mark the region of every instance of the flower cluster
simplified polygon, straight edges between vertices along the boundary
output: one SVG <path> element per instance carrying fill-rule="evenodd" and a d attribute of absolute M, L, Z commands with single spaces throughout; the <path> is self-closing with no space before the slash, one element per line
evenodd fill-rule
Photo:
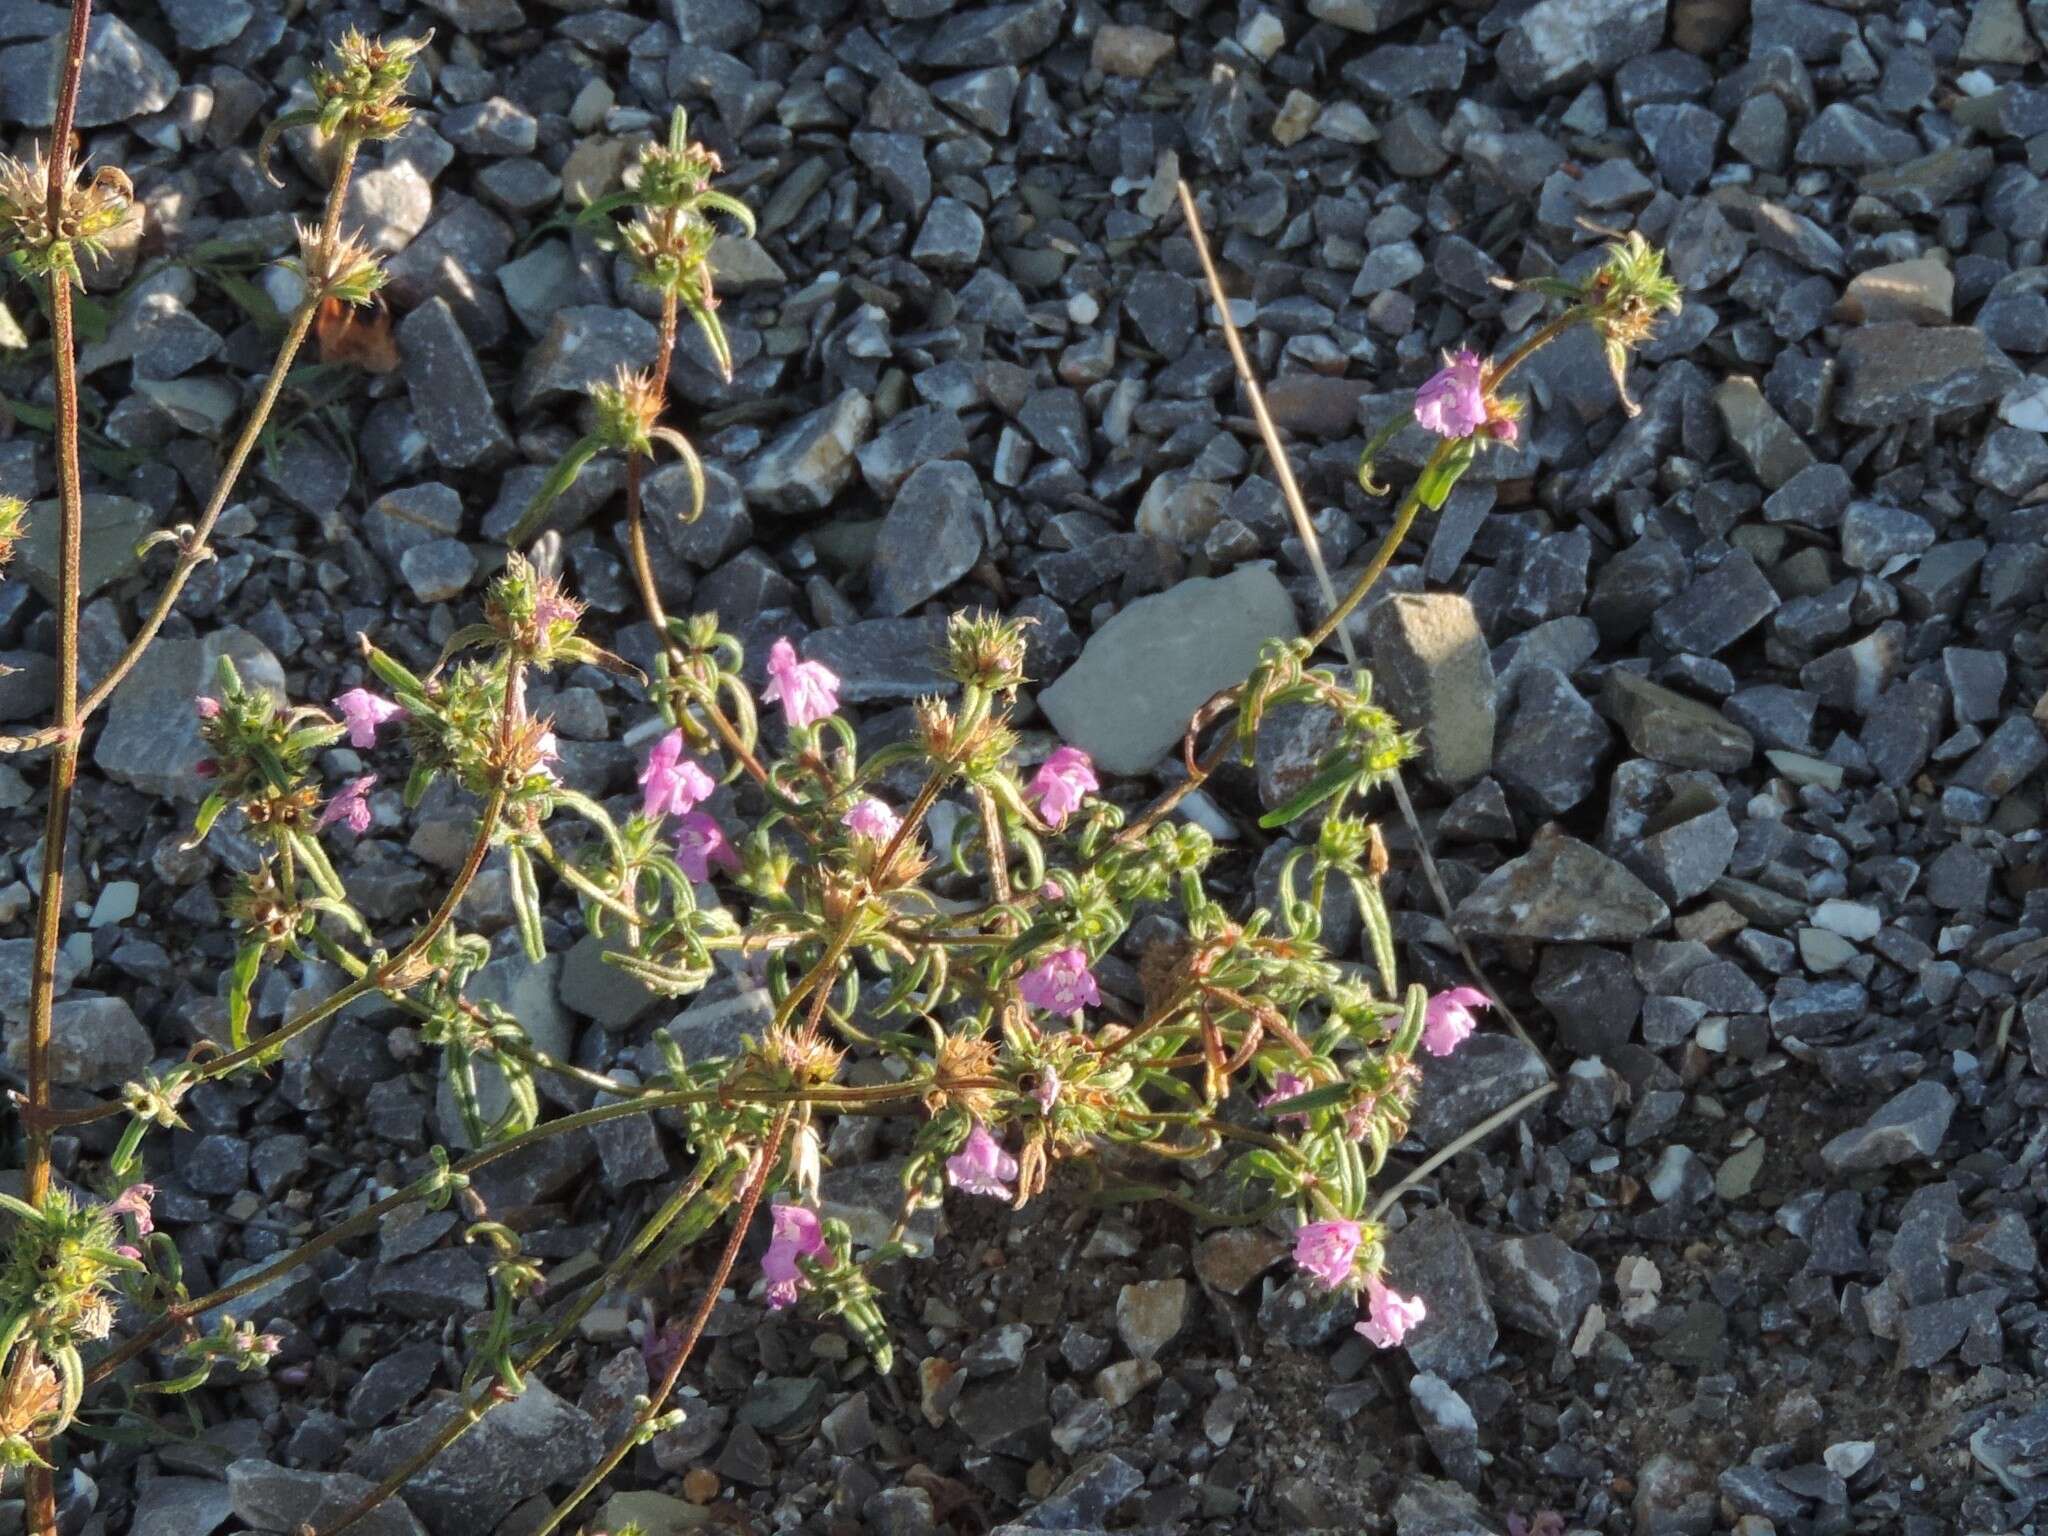
<path fill-rule="evenodd" d="M 101 166 L 88 179 L 82 166 L 72 165 L 61 201 L 61 213 L 54 228 L 50 224 L 48 184 L 52 168 L 46 152 L 39 147 L 23 159 L 0 155 L 0 251 L 26 276 L 82 285 L 80 257 L 95 261 L 106 253 L 106 239 L 128 218 L 135 193 L 128 177 L 116 167 Z"/>

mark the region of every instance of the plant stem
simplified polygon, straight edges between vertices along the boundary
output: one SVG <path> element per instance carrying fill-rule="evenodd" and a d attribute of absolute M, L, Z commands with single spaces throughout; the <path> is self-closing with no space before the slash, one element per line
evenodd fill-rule
<path fill-rule="evenodd" d="M 60 266 L 48 279 L 56 404 L 56 447 L 60 503 L 57 695 L 54 726 L 61 734 L 51 767 L 42 844 L 42 877 L 31 967 L 27 1059 L 29 1109 L 48 1110 L 51 1098 L 49 1054 L 64 900 L 64 867 L 72 792 L 79 754 L 78 679 L 83 498 L 79 458 L 79 411 L 71 278 Z M 45 214 L 47 238 L 54 243 L 64 236 L 66 204 L 72 181 L 71 141 L 91 15 L 91 0 L 74 0 L 48 159 Z M 31 1536 L 56 1536 L 55 1478 L 48 1465 L 30 1464 L 24 1477 L 25 1525 Z M 27 1128 L 23 1190 L 28 1203 L 39 1208 L 49 1192 L 53 1135 L 48 1125 L 31 1121 Z M 31 1447 L 42 1463 L 48 1463 L 52 1446 L 44 1439 Z"/>
<path fill-rule="evenodd" d="M 629 1429 L 532 1536 L 550 1536 L 640 1442 L 640 1432 L 657 1418 L 698 1342 L 738 1257 L 739 1251 L 774 1168 L 792 1116 L 787 1107 L 778 1116 L 747 1185 L 713 1276 L 706 1284 L 676 1354 Z"/>

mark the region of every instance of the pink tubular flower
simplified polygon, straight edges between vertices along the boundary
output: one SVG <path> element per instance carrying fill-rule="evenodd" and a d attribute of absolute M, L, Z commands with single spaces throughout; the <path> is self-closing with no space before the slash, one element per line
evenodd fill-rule
<path fill-rule="evenodd" d="M 1050 827 L 1058 829 L 1080 805 L 1085 795 L 1100 788 L 1088 754 L 1077 748 L 1063 745 L 1052 753 L 1034 776 L 1030 788 L 1040 813 Z"/>
<path fill-rule="evenodd" d="M 763 703 L 781 702 L 787 723 L 793 728 L 807 727 L 834 713 L 839 708 L 837 692 L 841 680 L 821 663 L 799 660 L 794 647 L 787 638 L 779 638 L 772 644 L 767 668 L 770 680 L 762 692 Z"/>
<path fill-rule="evenodd" d="M 127 1186 L 113 1201 L 107 1203 L 105 1210 L 111 1216 L 127 1216 L 134 1219 L 138 1234 L 148 1236 L 154 1231 L 151 1203 L 157 1194 L 154 1186 L 144 1181 Z"/>
<path fill-rule="evenodd" d="M 1307 1092 L 1311 1085 L 1308 1081 L 1291 1072 L 1283 1071 L 1276 1074 L 1273 1089 L 1257 1101 L 1260 1108 L 1265 1108 Z M 1308 1116 L 1304 1113 L 1295 1112 L 1279 1117 L 1281 1124 L 1292 1120 L 1306 1125 Z"/>
<path fill-rule="evenodd" d="M 1431 1054 L 1440 1057 L 1450 1055 L 1474 1030 L 1478 1022 L 1470 1010 L 1492 1006 L 1486 994 L 1473 987 L 1459 986 L 1434 994 L 1428 1001 L 1421 1041 L 1423 1048 Z"/>
<path fill-rule="evenodd" d="M 946 1161 L 947 1178 L 952 1185 L 969 1193 L 1007 1200 L 1014 1196 L 1009 1182 L 1017 1176 L 1018 1165 L 1014 1157 L 1008 1154 L 984 1126 L 976 1121 L 962 1149 Z"/>
<path fill-rule="evenodd" d="M 407 712 L 399 705 L 359 687 L 345 692 L 330 701 L 344 719 L 350 745 L 360 751 L 375 747 L 378 728 L 384 723 L 405 717 Z"/>
<path fill-rule="evenodd" d="M 1070 947 L 1053 953 L 1019 979 L 1019 993 L 1029 1006 L 1049 1012 L 1071 1014 L 1083 1008 L 1100 1005 L 1101 997 L 1085 951 L 1078 947 Z"/>
<path fill-rule="evenodd" d="M 128 1244 L 119 1244 L 114 1247 L 113 1252 L 120 1257 L 136 1263 L 142 1263 L 142 1254 L 136 1246 Z"/>
<path fill-rule="evenodd" d="M 1446 356 L 1446 366 L 1424 383 L 1417 391 L 1414 404 L 1414 417 L 1424 428 L 1452 440 L 1468 437 L 1486 423 L 1487 411 L 1481 378 L 1482 366 L 1478 355 L 1467 349 Z"/>
<path fill-rule="evenodd" d="M 670 730 L 651 749 L 638 781 L 643 789 L 643 814 L 651 820 L 669 814 L 681 815 L 690 811 L 713 792 L 715 784 L 708 774 L 692 759 L 683 755 L 684 738 L 680 730 Z"/>
<path fill-rule="evenodd" d="M 807 1281 L 797 1261 L 801 1258 L 822 1259 L 828 1252 L 816 1213 L 801 1205 L 777 1204 L 772 1208 L 773 1230 L 771 1242 L 762 1262 L 763 1275 L 768 1282 L 766 1297 L 770 1310 L 780 1310 L 794 1303 Z"/>
<path fill-rule="evenodd" d="M 1519 435 L 1519 424 L 1516 418 L 1507 416 L 1497 416 L 1488 421 L 1485 429 L 1492 438 L 1505 446 L 1512 447 L 1516 445 Z"/>
<path fill-rule="evenodd" d="M 857 836 L 879 843 L 885 843 L 895 836 L 901 825 L 901 819 L 881 800 L 870 797 L 857 801 L 841 819 L 842 824 Z"/>
<path fill-rule="evenodd" d="M 1376 1276 L 1366 1281 L 1368 1316 L 1355 1324 L 1355 1331 L 1376 1347 L 1390 1348 L 1399 1346 L 1411 1330 L 1426 1318 L 1426 1307 L 1420 1297 L 1404 1297 L 1387 1286 Z"/>
<path fill-rule="evenodd" d="M 1036 1084 L 1032 1090 L 1032 1096 L 1040 1106 L 1042 1113 L 1049 1115 L 1057 1101 L 1061 1086 L 1060 1079 L 1053 1065 L 1047 1064 L 1039 1068 Z"/>
<path fill-rule="evenodd" d="M 370 774 L 353 779 L 329 801 L 318 819 L 317 827 L 323 829 L 337 822 L 345 823 L 351 831 L 360 836 L 370 828 L 372 816 L 367 797 L 369 789 L 377 783 L 377 775 Z"/>
<path fill-rule="evenodd" d="M 677 861 L 685 876 L 695 884 L 709 880 L 712 867 L 734 870 L 740 869 L 740 861 L 731 843 L 717 821 L 706 812 L 690 811 L 681 818 L 675 834 Z"/>
<path fill-rule="evenodd" d="M 218 717 L 222 711 L 220 701 L 210 696 L 201 695 L 195 697 L 193 702 L 196 714 L 203 720 L 210 720 Z"/>
<path fill-rule="evenodd" d="M 1327 1289 L 1337 1289 L 1349 1279 L 1356 1253 L 1361 1243 L 1361 1230 L 1358 1223 L 1344 1219 L 1305 1223 L 1297 1229 L 1293 1254 L 1296 1265 Z"/>

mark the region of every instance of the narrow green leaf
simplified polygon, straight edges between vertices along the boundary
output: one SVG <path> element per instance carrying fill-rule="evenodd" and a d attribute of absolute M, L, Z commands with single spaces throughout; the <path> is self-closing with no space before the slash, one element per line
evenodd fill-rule
<path fill-rule="evenodd" d="M 1359 770 L 1357 765 L 1347 759 L 1340 759 L 1325 768 L 1293 798 L 1260 818 L 1259 827 L 1270 830 L 1283 827 L 1303 816 L 1323 802 L 1344 791 L 1356 780 Z"/>

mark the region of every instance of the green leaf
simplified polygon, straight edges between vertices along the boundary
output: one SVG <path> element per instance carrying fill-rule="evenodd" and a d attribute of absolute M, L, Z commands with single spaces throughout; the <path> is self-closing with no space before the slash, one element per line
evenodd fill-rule
<path fill-rule="evenodd" d="M 1321 1086 L 1299 1095 L 1264 1106 L 1265 1111 L 1276 1117 L 1307 1113 L 1347 1102 L 1353 1091 L 1349 1082 L 1339 1082 Z"/>
<path fill-rule="evenodd" d="M 366 648 L 365 658 L 372 671 L 390 688 L 424 698 L 425 686 L 417 676 L 381 648 L 371 646 Z"/>
<path fill-rule="evenodd" d="M 1411 984 L 1404 999 L 1403 1021 L 1389 1049 L 1396 1057 L 1411 1058 L 1419 1044 L 1425 1021 L 1428 996 L 1427 991 L 1418 984 Z"/>
<path fill-rule="evenodd" d="M 555 466 L 515 525 L 505 535 L 503 541 L 508 548 L 516 548 L 538 533 L 553 502 L 566 492 L 603 446 L 596 436 L 579 439 Z"/>
<path fill-rule="evenodd" d="M 285 322 L 271 299 L 258 287 L 239 274 L 214 268 L 208 274 L 216 285 L 264 331 L 278 331 L 283 329 Z"/>
<path fill-rule="evenodd" d="M 1347 759 L 1340 759 L 1325 768 L 1289 801 L 1262 816 L 1259 822 L 1260 828 L 1271 830 L 1286 826 L 1327 800 L 1341 793 L 1356 781 L 1359 771 L 1358 766 Z"/>
<path fill-rule="evenodd" d="M 1418 500 L 1431 511 L 1440 510 L 1457 481 L 1474 461 L 1479 439 L 1476 433 L 1453 442 L 1426 466 L 1415 488 Z"/>
<path fill-rule="evenodd" d="M 251 1011 L 253 986 L 259 972 L 266 946 L 258 942 L 246 944 L 238 950 L 231 972 L 231 982 L 228 998 L 231 1048 L 238 1051 L 248 1045 L 248 1023 Z"/>

